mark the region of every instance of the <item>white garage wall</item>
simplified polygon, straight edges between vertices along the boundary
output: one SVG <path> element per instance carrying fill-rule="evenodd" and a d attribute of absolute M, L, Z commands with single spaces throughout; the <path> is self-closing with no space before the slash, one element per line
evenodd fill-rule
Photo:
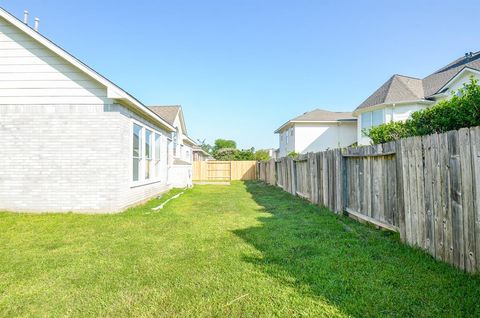
<path fill-rule="evenodd" d="M 323 150 L 349 146 L 350 145 L 356 142 L 356 122 L 337 122 L 335 123 L 310 123 L 306 124 L 296 123 L 294 128 L 295 144 L 295 151 L 299 153 L 303 153 L 323 151 Z"/>

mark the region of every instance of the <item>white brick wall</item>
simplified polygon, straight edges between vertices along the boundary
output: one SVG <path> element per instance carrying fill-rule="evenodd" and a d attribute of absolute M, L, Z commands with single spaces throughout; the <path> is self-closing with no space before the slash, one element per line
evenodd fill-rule
<path fill-rule="evenodd" d="M 163 161 L 165 177 L 159 182 L 148 185 L 132 187 L 132 167 L 131 154 L 132 142 L 130 117 L 146 122 L 122 106 L 118 105 L 0 105 L 0 138 L 1 142 L 0 179 L 0 210 L 35 212 L 63 212 L 70 211 L 100 213 L 122 211 L 126 206 L 145 199 L 165 189 L 167 176 L 166 155 Z"/>

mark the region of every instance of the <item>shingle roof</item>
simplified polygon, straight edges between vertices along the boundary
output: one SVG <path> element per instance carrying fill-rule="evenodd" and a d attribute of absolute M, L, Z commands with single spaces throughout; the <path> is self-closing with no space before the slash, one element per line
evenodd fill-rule
<path fill-rule="evenodd" d="M 348 119 L 355 120 L 351 112 L 334 112 L 326 110 L 320 109 L 316 109 L 305 113 L 291 120 L 292 121 L 332 121 L 343 120 Z"/>
<path fill-rule="evenodd" d="M 380 104 L 389 103 L 393 103 L 403 101 L 411 101 L 423 99 L 424 95 L 422 83 L 421 79 L 414 78 L 395 74 L 370 96 L 356 109 L 361 109 Z"/>
<path fill-rule="evenodd" d="M 287 124 L 294 122 L 321 122 L 344 121 L 356 121 L 351 112 L 334 112 L 326 110 L 320 109 L 316 109 L 305 113 L 290 120 L 278 128 L 275 132 L 276 133 L 282 130 Z"/>
<path fill-rule="evenodd" d="M 149 106 L 147 107 L 166 121 L 171 125 L 173 125 L 176 118 L 182 106 L 178 105 L 169 105 L 167 106 Z"/>
<path fill-rule="evenodd" d="M 467 67 L 477 70 L 480 70 L 480 51 L 472 54 L 472 57 L 462 57 L 456 60 L 444 67 L 423 79 L 423 84 L 426 98 L 439 92 L 437 91 L 440 89 L 463 69 Z"/>
<path fill-rule="evenodd" d="M 405 102 L 419 100 L 427 100 L 433 95 L 440 93 L 439 90 L 461 71 L 465 68 L 471 68 L 480 71 L 480 51 L 468 57 L 464 56 L 459 58 L 423 79 L 414 78 L 401 75 L 394 75 L 362 103 L 357 107 L 355 111 L 377 105 L 386 103 Z"/>

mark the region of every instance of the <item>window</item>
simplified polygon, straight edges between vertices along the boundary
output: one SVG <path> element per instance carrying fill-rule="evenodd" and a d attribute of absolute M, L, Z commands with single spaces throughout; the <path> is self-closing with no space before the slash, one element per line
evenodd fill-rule
<path fill-rule="evenodd" d="M 178 135 L 177 131 L 173 132 L 172 132 L 173 148 L 173 156 L 176 157 L 177 155 L 177 133 Z"/>
<path fill-rule="evenodd" d="M 145 130 L 145 180 L 149 180 L 152 176 L 152 132 L 149 130 Z"/>
<path fill-rule="evenodd" d="M 161 167 L 160 163 L 161 159 L 161 135 L 160 135 L 156 133 L 155 136 L 155 173 L 156 177 L 160 177 L 161 175 Z"/>
<path fill-rule="evenodd" d="M 365 130 L 368 130 L 367 131 L 372 127 L 378 126 L 384 123 L 385 122 L 384 117 L 384 111 L 385 110 L 381 109 L 380 110 L 376 110 L 371 112 L 366 112 L 362 114 L 361 115 L 361 124 L 362 136 L 366 136 L 365 134 Z"/>
<path fill-rule="evenodd" d="M 361 116 L 361 128 L 363 132 L 365 128 L 366 129 L 371 128 L 372 124 L 371 112 L 366 112 L 368 113 L 363 113 Z"/>
<path fill-rule="evenodd" d="M 153 181 L 158 181 L 161 176 L 161 164 L 160 166 L 162 147 L 162 137 L 160 133 L 150 128 L 148 128 L 137 122 L 133 122 L 132 160 L 132 182 Z"/>
<path fill-rule="evenodd" d="M 289 136 L 288 131 L 285 133 L 286 137 L 286 144 L 290 143 L 289 142 Z"/>
<path fill-rule="evenodd" d="M 134 124 L 133 129 L 133 181 L 139 181 L 141 167 L 142 157 L 141 144 L 142 146 L 142 127 L 136 124 Z"/>
<path fill-rule="evenodd" d="M 168 164 L 171 164 L 172 158 L 172 140 L 170 139 L 168 139 L 167 146 L 168 152 L 167 157 L 168 155 L 167 161 L 168 159 Z"/>
<path fill-rule="evenodd" d="M 382 109 L 380 110 L 376 110 L 372 112 L 372 127 L 378 126 L 384 123 L 384 110 Z"/>

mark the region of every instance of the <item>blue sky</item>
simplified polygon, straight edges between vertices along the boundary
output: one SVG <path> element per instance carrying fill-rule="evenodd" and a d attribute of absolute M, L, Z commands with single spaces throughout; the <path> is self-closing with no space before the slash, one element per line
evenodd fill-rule
<path fill-rule="evenodd" d="M 317 107 L 335 111 L 351 111 L 394 73 L 423 77 L 467 52 L 480 50 L 480 33 L 478 27 L 479 1 L 394 1 L 234 0 L 106 1 L 0 0 L 2 7 L 21 18 L 25 9 L 30 11 L 32 22 L 35 15 L 40 18 L 40 32 L 117 84 L 146 104 L 182 104 L 190 135 L 195 139 L 205 139 L 210 143 L 217 138 L 235 139 L 241 148 L 257 148 L 278 147 L 278 141 L 273 131 L 290 118 Z"/>

